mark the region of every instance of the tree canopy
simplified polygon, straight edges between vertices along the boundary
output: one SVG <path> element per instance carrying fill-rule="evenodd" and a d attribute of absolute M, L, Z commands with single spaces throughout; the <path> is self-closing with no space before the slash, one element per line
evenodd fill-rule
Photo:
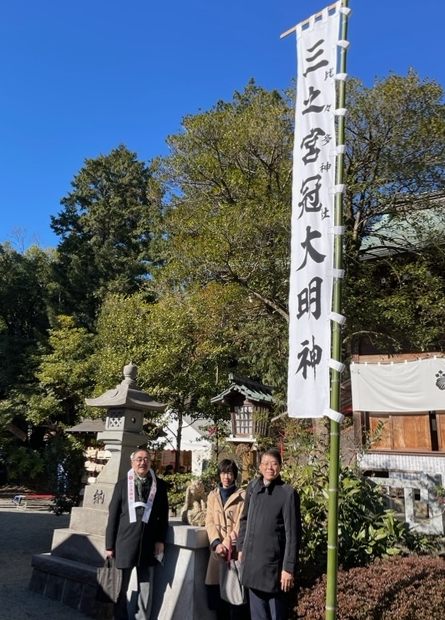
<path fill-rule="evenodd" d="M 345 313 L 349 321 L 346 333 L 347 353 L 358 352 L 365 344 L 368 350 L 391 352 L 442 349 L 444 342 L 442 324 L 445 317 L 442 303 L 444 246 L 437 242 L 437 225 L 445 230 L 443 203 L 445 176 L 445 110 L 442 87 L 431 80 L 421 80 L 413 70 L 406 77 L 391 75 L 368 89 L 355 79 L 348 87 L 348 116 L 346 136 L 346 174 L 347 190 L 345 202 L 346 246 Z M 411 228 L 411 241 L 398 248 L 398 252 L 389 252 L 384 249 L 391 244 L 390 222 L 393 229 Z M 428 220 L 427 210 L 436 207 L 434 224 L 421 228 L 419 222 Z M 372 234 L 372 244 L 365 243 Z"/>
<path fill-rule="evenodd" d="M 107 388 L 120 376 L 123 364 L 131 359 L 138 367 L 138 384 L 174 409 L 190 410 L 191 415 L 209 410 L 209 402 L 230 364 L 236 357 L 240 347 L 237 343 L 236 317 L 232 317 L 233 305 L 239 302 L 239 295 L 236 289 L 213 284 L 203 288 L 196 288 L 188 293 L 172 292 L 163 296 L 156 302 L 150 302 L 140 293 L 127 297 L 119 295 L 110 295 L 102 307 L 97 326 L 96 381 L 99 390 Z"/>
<path fill-rule="evenodd" d="M 107 155 L 88 160 L 72 182 L 72 191 L 60 201 L 64 209 L 52 219 L 51 225 L 55 233 L 61 237 L 54 273 L 54 278 L 58 286 L 54 296 L 58 313 L 71 314 L 91 328 L 94 324 L 97 311 L 108 292 L 130 293 L 136 291 L 144 280 L 150 275 L 154 260 L 150 247 L 156 210 L 157 197 L 150 167 L 139 161 L 135 155 L 122 145 Z"/>
<path fill-rule="evenodd" d="M 229 103 L 218 102 L 211 110 L 183 119 L 183 132 L 169 137 L 170 153 L 162 162 L 160 180 L 165 185 L 164 254 L 167 266 L 160 272 L 158 282 L 178 287 L 214 282 L 234 284 L 245 292 L 245 328 L 261 334 L 251 351 L 251 370 L 286 388 L 287 312 L 291 201 L 291 181 L 293 126 L 292 104 L 285 95 L 266 91 L 251 83 Z M 406 257 L 399 256 L 364 262 L 365 242 L 372 232 L 375 248 L 385 240 L 388 228 L 375 226 L 385 217 L 396 217 L 403 221 L 418 209 L 439 205 L 444 186 L 445 136 L 445 111 L 442 88 L 435 82 L 420 79 L 413 70 L 406 77 L 391 75 L 370 88 L 353 79 L 348 84 L 345 218 L 346 232 L 346 281 L 344 303 L 348 323 L 345 333 L 348 353 L 356 352 L 360 341 L 394 350 L 442 347 L 441 326 L 443 320 L 441 274 L 437 256 L 441 254 L 437 240 L 432 244 L 434 226 L 422 241 L 422 268 L 408 268 Z M 280 363 L 270 366 L 271 344 L 280 352 Z M 392 273 L 384 280 L 392 286 L 380 286 L 388 267 Z"/>
<path fill-rule="evenodd" d="M 370 233 L 370 229 L 376 218 L 382 214 L 408 212 L 423 199 L 430 202 L 431 194 L 444 191 L 445 177 L 445 108 L 443 104 L 444 91 L 440 85 L 430 80 L 422 80 L 412 69 L 406 77 L 393 75 L 379 81 L 371 88 L 366 87 L 357 80 L 352 80 L 348 85 L 348 117 L 346 127 L 346 169 L 347 191 L 345 203 L 345 219 L 349 235 L 356 252 L 360 251 L 362 239 Z"/>
<path fill-rule="evenodd" d="M 21 255 L 6 243 L 0 246 L 0 398 L 6 396 L 12 387 L 29 380 L 30 368 L 30 359 L 38 344 L 44 339 L 49 326 L 48 307 L 48 275 L 51 263 L 51 256 L 34 246 Z"/>
<path fill-rule="evenodd" d="M 168 138 L 170 153 L 161 163 L 162 179 L 165 184 L 167 201 L 164 224 L 166 233 L 164 251 L 167 265 L 160 276 L 173 284 L 186 285 L 191 282 L 202 284 L 209 282 L 234 283 L 243 288 L 246 294 L 258 299 L 271 311 L 286 317 L 291 176 L 292 126 L 292 110 L 286 98 L 275 91 L 270 92 L 250 83 L 242 93 L 235 92 L 232 102 L 219 102 L 210 111 L 183 118 L 182 132 Z"/>

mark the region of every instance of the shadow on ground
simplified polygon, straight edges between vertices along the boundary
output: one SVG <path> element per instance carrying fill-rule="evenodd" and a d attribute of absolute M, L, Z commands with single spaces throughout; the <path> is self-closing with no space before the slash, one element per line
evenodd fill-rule
<path fill-rule="evenodd" d="M 57 516 L 53 513 L 16 508 L 1 508 L 0 516 L 0 620 L 25 620 L 29 619 L 42 620 L 85 620 L 86 616 L 58 602 L 29 591 L 28 587 L 32 572 L 31 559 L 33 554 L 50 552 L 53 530 L 68 527 L 69 523 L 69 515 L 65 514 Z"/>

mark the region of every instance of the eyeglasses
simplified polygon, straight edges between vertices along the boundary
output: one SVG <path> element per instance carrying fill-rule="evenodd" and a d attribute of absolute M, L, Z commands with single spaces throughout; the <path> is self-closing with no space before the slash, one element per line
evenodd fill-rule
<path fill-rule="evenodd" d="M 260 462 L 260 465 L 264 467 L 270 467 L 274 469 L 280 467 L 280 464 L 276 461 L 269 461 L 265 460 Z"/>
<path fill-rule="evenodd" d="M 151 460 L 147 457 L 138 457 L 140 458 L 135 458 L 132 460 L 138 463 L 147 462 L 147 463 Z"/>

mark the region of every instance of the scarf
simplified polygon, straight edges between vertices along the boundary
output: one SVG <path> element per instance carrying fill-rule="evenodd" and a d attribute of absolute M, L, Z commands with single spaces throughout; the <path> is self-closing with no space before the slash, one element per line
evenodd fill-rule
<path fill-rule="evenodd" d="M 223 506 L 224 506 L 227 501 L 232 494 L 236 491 L 236 486 L 237 485 L 233 484 L 229 487 L 225 488 L 221 485 L 219 489 Z"/>

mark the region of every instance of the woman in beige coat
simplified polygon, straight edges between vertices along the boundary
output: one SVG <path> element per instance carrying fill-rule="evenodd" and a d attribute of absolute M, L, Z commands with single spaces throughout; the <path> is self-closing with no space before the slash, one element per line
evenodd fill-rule
<path fill-rule="evenodd" d="M 218 464 L 219 483 L 218 487 L 209 493 L 207 501 L 206 528 L 210 545 L 210 555 L 205 582 L 207 587 L 209 608 L 215 610 L 218 620 L 244 620 L 249 617 L 247 605 L 235 606 L 223 601 L 220 596 L 219 587 L 219 575 L 220 563 L 226 559 L 230 548 L 233 557 L 235 553 L 236 543 L 245 496 L 245 492 L 235 486 L 238 473 L 237 463 L 229 459 L 225 459 Z"/>

